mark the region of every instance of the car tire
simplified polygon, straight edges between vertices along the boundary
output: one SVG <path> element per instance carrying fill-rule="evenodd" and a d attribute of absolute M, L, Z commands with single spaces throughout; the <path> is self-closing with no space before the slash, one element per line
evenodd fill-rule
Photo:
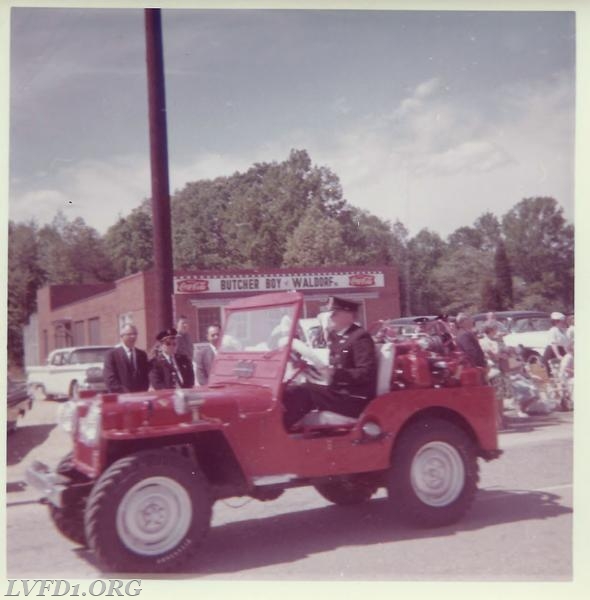
<path fill-rule="evenodd" d="M 85 530 L 89 546 L 102 566 L 111 571 L 144 572 L 167 572 L 176 570 L 195 554 L 210 526 L 212 504 L 208 483 L 195 464 L 177 453 L 166 450 L 140 452 L 121 459 L 112 464 L 98 480 L 89 496 L 85 518 Z"/>
<path fill-rule="evenodd" d="M 324 482 L 318 483 L 313 486 L 321 496 L 330 502 L 334 504 L 343 506 L 359 504 L 368 501 L 378 489 L 378 485 L 374 480 L 367 476 L 359 475 L 352 475 L 352 476 L 333 478 Z"/>
<path fill-rule="evenodd" d="M 84 527 L 84 514 L 87 496 L 76 498 L 70 503 L 62 507 L 58 507 L 49 503 L 49 509 L 51 518 L 55 526 L 61 534 L 68 539 L 82 546 L 86 546 L 86 539 Z M 86 478 L 74 469 L 72 459 L 73 455 L 70 451 L 59 463 L 55 471 L 59 474 L 69 476 L 76 480 L 81 481 Z"/>
<path fill-rule="evenodd" d="M 439 419 L 428 419 L 417 423 L 402 433 L 393 451 L 391 468 L 388 474 L 387 488 L 389 498 L 403 518 L 420 527 L 438 527 L 451 524 L 459 520 L 469 509 L 475 496 L 479 475 L 476 452 L 472 440 L 461 428 L 445 420 Z"/>

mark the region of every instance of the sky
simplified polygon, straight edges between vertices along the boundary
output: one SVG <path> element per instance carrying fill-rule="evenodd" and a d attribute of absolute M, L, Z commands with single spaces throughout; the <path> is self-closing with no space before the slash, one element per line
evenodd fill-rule
<path fill-rule="evenodd" d="M 425 227 L 446 236 L 459 227 L 471 225 L 485 211 L 500 217 L 525 197 L 550 196 L 556 199 L 568 220 L 574 221 L 574 178 L 576 31 L 574 11 L 467 11 L 359 10 L 162 10 L 171 194 L 190 182 L 244 171 L 257 162 L 284 161 L 292 148 L 306 149 L 315 165 L 329 167 L 340 179 L 346 201 L 392 222 L 401 221 L 413 235 Z M 9 219 L 49 223 L 60 209 L 70 219 L 80 216 L 101 233 L 151 195 L 143 10 L 136 9 L 11 8 L 10 75 Z"/>

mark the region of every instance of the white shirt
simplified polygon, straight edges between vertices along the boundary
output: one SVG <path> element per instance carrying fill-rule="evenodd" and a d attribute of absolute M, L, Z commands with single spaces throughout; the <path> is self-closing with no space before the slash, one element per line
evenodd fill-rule
<path fill-rule="evenodd" d="M 561 346 L 564 348 L 568 348 L 568 339 L 565 332 L 558 327 L 554 325 L 549 331 L 549 336 L 550 344 L 553 345 Z"/>

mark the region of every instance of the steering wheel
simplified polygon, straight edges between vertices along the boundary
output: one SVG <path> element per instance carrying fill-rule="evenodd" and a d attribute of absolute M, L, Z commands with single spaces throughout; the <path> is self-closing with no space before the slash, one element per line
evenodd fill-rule
<path fill-rule="evenodd" d="M 286 382 L 287 385 L 292 382 L 300 375 L 304 375 L 306 379 L 316 380 L 320 377 L 320 373 L 314 365 L 303 358 L 302 355 L 292 349 L 289 354 L 289 361 L 293 367 L 293 373 Z"/>

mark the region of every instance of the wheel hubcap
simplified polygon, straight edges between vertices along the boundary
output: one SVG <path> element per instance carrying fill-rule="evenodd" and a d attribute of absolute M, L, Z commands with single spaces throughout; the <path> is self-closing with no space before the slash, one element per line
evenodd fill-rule
<path fill-rule="evenodd" d="M 445 506 L 456 500 L 464 487 L 465 475 L 465 468 L 461 456 L 453 446 L 443 442 L 432 442 L 422 447 L 414 457 L 411 467 L 411 482 L 413 490 L 421 501 L 433 507 Z"/>
<path fill-rule="evenodd" d="M 189 529 L 192 518 L 192 506 L 190 498 L 185 488 L 172 479 L 164 477 L 151 477 L 138 482 L 126 493 L 117 511 L 116 524 L 118 534 L 125 547 L 138 554 L 148 556 L 158 555 L 173 549 L 182 541 Z"/>

